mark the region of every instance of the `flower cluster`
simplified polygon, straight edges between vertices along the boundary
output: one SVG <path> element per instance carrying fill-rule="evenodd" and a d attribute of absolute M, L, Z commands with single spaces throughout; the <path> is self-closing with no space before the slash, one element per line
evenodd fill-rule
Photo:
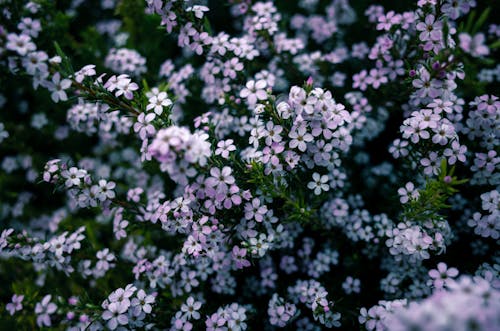
<path fill-rule="evenodd" d="M 117 329 L 117 327 L 126 325 L 131 328 L 143 327 L 146 325 L 144 321 L 147 315 L 152 313 L 152 306 L 155 302 L 155 295 L 148 295 L 143 289 L 138 289 L 130 283 L 124 288 L 119 288 L 112 292 L 102 304 L 103 312 L 101 316 L 102 320 L 105 322 L 108 329 L 113 330 Z"/>
<path fill-rule="evenodd" d="M 426 328 L 434 330 L 439 330 L 450 327 L 455 329 L 466 328 L 477 328 L 487 330 L 491 330 L 495 329 L 498 322 L 498 314 L 499 309 L 498 304 L 500 297 L 500 293 L 498 289 L 494 289 L 487 280 L 480 278 L 462 277 L 458 281 L 454 281 L 449 284 L 450 290 L 445 292 L 435 292 L 433 295 L 421 302 L 413 302 L 405 306 L 396 306 L 392 305 L 391 309 L 386 311 L 383 315 L 379 317 L 383 326 L 381 329 L 402 330 L 407 330 L 413 328 Z M 482 313 L 478 315 L 476 310 L 471 308 L 479 305 L 483 307 Z"/>
<path fill-rule="evenodd" d="M 139 76 L 147 71 L 146 65 L 146 59 L 140 55 L 137 51 L 128 49 L 121 48 L 123 49 L 111 49 L 105 59 L 105 66 L 110 69 L 117 73 L 123 74 L 127 74 L 133 76 Z"/>

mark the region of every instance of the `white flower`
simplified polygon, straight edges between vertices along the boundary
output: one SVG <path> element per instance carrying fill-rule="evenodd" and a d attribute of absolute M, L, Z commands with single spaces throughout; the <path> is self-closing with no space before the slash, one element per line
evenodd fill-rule
<path fill-rule="evenodd" d="M 316 195 L 320 195 L 322 191 L 329 191 L 330 187 L 328 184 L 326 184 L 329 180 L 328 176 L 326 175 L 321 175 L 315 172 L 312 176 L 313 180 L 313 181 L 309 182 L 307 186 L 309 189 L 314 190 L 314 194 Z"/>
<path fill-rule="evenodd" d="M 72 167 L 68 170 L 64 170 L 61 174 L 62 177 L 66 179 L 65 183 L 66 187 L 77 186 L 81 185 L 80 184 L 80 180 L 84 178 L 87 173 L 85 170 L 76 168 L 77 167 Z"/>
<path fill-rule="evenodd" d="M 56 72 L 52 78 L 52 82 L 48 82 L 46 83 L 46 87 L 52 92 L 51 97 L 54 102 L 65 101 L 68 99 L 66 94 L 65 91 L 67 89 L 71 86 L 71 81 L 68 79 L 61 79 L 59 72 Z"/>
<path fill-rule="evenodd" d="M 106 180 L 102 179 L 98 181 L 98 186 L 97 197 L 100 201 L 104 201 L 108 199 L 112 199 L 115 197 L 115 193 L 113 190 L 116 186 L 116 185 L 113 181 L 107 182 Z"/>
<path fill-rule="evenodd" d="M 400 196 L 400 202 L 403 204 L 407 203 L 410 199 L 414 200 L 418 199 L 419 195 L 419 193 L 412 182 L 408 182 L 405 186 L 398 189 L 398 193 Z"/>
<path fill-rule="evenodd" d="M 118 324 L 122 325 L 126 325 L 128 322 L 128 318 L 126 314 L 128 307 L 127 303 L 121 302 L 113 302 L 108 305 L 107 310 L 104 311 L 102 315 L 103 319 L 108 321 L 106 326 L 110 329 L 113 330 L 117 328 Z"/>
<path fill-rule="evenodd" d="M 209 10 L 209 8 L 205 6 L 199 5 L 196 5 L 189 7 L 185 10 L 188 12 L 194 12 L 196 18 L 197 17 L 199 19 L 203 18 L 204 14 L 204 12 L 208 12 Z"/>
<path fill-rule="evenodd" d="M 36 50 L 36 46 L 31 40 L 31 36 L 24 34 L 18 35 L 13 33 L 7 34 L 7 40 L 6 49 L 17 52 L 19 55 L 24 56 L 28 53 Z"/>
<path fill-rule="evenodd" d="M 192 318 L 196 320 L 200 318 L 200 313 L 197 311 L 199 310 L 201 306 L 201 302 L 197 301 L 195 301 L 193 297 L 190 296 L 187 300 L 186 303 L 181 306 L 181 311 L 184 312 L 187 319 L 191 319 Z"/>
<path fill-rule="evenodd" d="M 85 79 L 83 78 L 88 77 L 96 75 L 95 66 L 96 65 L 91 64 L 83 67 L 82 69 L 75 73 L 75 80 L 79 83 L 80 83 Z"/>
<path fill-rule="evenodd" d="M 142 312 L 142 311 L 147 314 L 151 313 L 152 312 L 152 308 L 151 303 L 152 305 L 155 301 L 155 297 L 152 295 L 147 295 L 145 291 L 141 289 L 137 292 L 137 297 L 133 299 L 132 298 L 131 304 L 134 308 L 134 314 L 135 316 L 139 316 Z"/>
<path fill-rule="evenodd" d="M 217 144 L 217 148 L 215 151 L 215 155 L 221 155 L 224 159 L 228 159 L 229 157 L 230 152 L 235 151 L 237 147 L 232 143 L 234 142 L 231 138 L 227 140 L 219 141 Z M 1 130 L 1 125 L 0 128 Z M 1 131 L 0 134 L 1 136 Z"/>
<path fill-rule="evenodd" d="M 257 100 L 263 100 L 267 99 L 267 94 L 265 90 L 267 84 L 265 80 L 259 80 L 257 81 L 251 80 L 246 83 L 246 87 L 240 91 L 240 97 L 246 98 L 250 106 L 254 106 L 257 102 Z"/>
<path fill-rule="evenodd" d="M 157 115 L 161 115 L 163 111 L 163 108 L 172 105 L 172 102 L 168 97 L 166 92 L 160 92 L 159 94 L 151 96 L 149 99 L 149 103 L 146 108 L 146 110 L 148 110 L 153 109 L 153 110 Z"/>
<path fill-rule="evenodd" d="M 305 126 L 301 126 L 298 128 L 292 129 L 289 134 L 288 136 L 292 139 L 289 144 L 290 148 L 298 148 L 301 152 L 305 152 L 307 148 L 307 142 L 311 142 L 314 138 L 311 134 L 307 133 L 307 130 Z"/>
<path fill-rule="evenodd" d="M 284 119 L 288 119 L 292 115 L 291 110 L 291 108 L 289 104 L 285 102 L 279 102 L 277 106 L 277 110 L 280 117 Z"/>

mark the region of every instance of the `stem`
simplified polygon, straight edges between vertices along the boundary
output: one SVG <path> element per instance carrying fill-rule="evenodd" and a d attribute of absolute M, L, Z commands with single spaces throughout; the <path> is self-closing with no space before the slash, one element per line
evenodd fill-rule
<path fill-rule="evenodd" d="M 113 97 L 107 96 L 101 98 L 105 102 L 109 105 L 119 108 L 123 108 L 129 110 L 133 115 L 137 116 L 141 113 L 140 112 L 132 106 L 120 100 Z M 101 99 L 97 95 L 94 90 L 82 84 L 77 82 L 73 79 L 71 79 L 73 84 L 79 88 L 79 89 L 84 91 L 97 100 Z"/>

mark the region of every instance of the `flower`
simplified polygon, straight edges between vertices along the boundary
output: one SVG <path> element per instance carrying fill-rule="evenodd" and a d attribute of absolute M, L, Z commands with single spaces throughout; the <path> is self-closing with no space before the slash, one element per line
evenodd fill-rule
<path fill-rule="evenodd" d="M 132 299 L 131 304 L 132 307 L 134 307 L 134 316 L 138 316 L 143 312 L 149 315 L 152 311 L 152 304 L 155 303 L 155 297 L 152 295 L 147 295 L 145 291 L 141 289 L 137 291 L 136 297 Z"/>
<path fill-rule="evenodd" d="M 440 94 L 440 89 L 443 84 L 439 81 L 431 77 L 430 73 L 424 68 L 420 70 L 420 74 L 418 79 L 413 80 L 412 85 L 419 90 L 415 91 L 419 97 L 423 98 L 427 96 L 434 98 L 438 97 Z"/>
<path fill-rule="evenodd" d="M 265 80 L 259 80 L 257 81 L 251 80 L 246 83 L 246 87 L 240 91 L 240 97 L 245 98 L 250 106 L 254 106 L 258 100 L 263 100 L 267 99 L 267 94 L 265 90 L 267 84 Z"/>
<path fill-rule="evenodd" d="M 268 306 L 268 310 L 269 320 L 270 324 L 280 327 L 284 327 L 297 312 L 297 309 L 295 305 L 284 301 L 284 299 L 280 297 L 275 293 L 269 302 Z"/>
<path fill-rule="evenodd" d="M 219 141 L 217 144 L 217 148 L 215 151 L 215 155 L 219 155 L 225 159 L 229 159 L 229 153 L 236 150 L 236 146 L 233 143 L 233 139 L 227 139 L 229 140 Z"/>
<path fill-rule="evenodd" d="M 37 303 L 35 307 L 35 313 L 37 316 L 36 322 L 37 321 L 37 326 L 41 327 L 45 326 L 50 327 L 51 325 L 51 320 L 50 315 L 54 314 L 56 312 L 57 308 L 56 304 L 52 303 L 51 300 L 52 296 L 50 295 L 46 295 L 42 300 L 42 301 Z"/>
<path fill-rule="evenodd" d="M 201 316 L 199 312 L 198 311 L 202 305 L 200 301 L 195 301 L 193 297 L 191 295 L 181 307 L 181 311 L 185 314 L 184 316 L 188 319 L 193 319 L 198 320 Z"/>
<path fill-rule="evenodd" d="M 464 162 L 466 161 L 466 156 L 467 148 L 465 145 L 461 145 L 458 141 L 454 140 L 451 144 L 451 148 L 446 148 L 443 153 L 444 156 L 448 157 L 448 164 L 452 165 L 456 163 L 457 161 Z"/>
<path fill-rule="evenodd" d="M 440 262 L 437 266 L 437 270 L 435 269 L 430 270 L 428 274 L 433 280 L 433 284 L 435 288 L 440 289 L 446 286 L 452 278 L 455 278 L 459 273 L 457 269 L 455 268 L 448 268 L 446 264 L 444 262 Z"/>
<path fill-rule="evenodd" d="M 78 81 L 76 82 L 80 83 L 85 79 L 83 78 L 88 77 L 95 76 L 96 75 L 95 66 L 96 65 L 91 64 L 85 66 L 77 72 L 75 74 L 75 81 Z"/>
<path fill-rule="evenodd" d="M 109 182 L 103 179 L 102 179 L 100 180 L 99 180 L 97 189 L 96 196 L 100 201 L 104 201 L 106 200 L 115 198 L 116 194 L 113 190 L 116 186 L 115 182 L 109 181 Z"/>
<path fill-rule="evenodd" d="M 307 133 L 307 128 L 303 125 L 299 127 L 293 127 L 290 131 L 289 135 L 288 136 L 293 139 L 289 142 L 290 149 L 291 148 L 296 148 L 302 152 L 305 152 L 307 148 L 307 142 L 309 142 L 313 141 L 314 137 L 309 133 Z"/>
<path fill-rule="evenodd" d="M 209 8 L 205 6 L 199 5 L 196 5 L 186 8 L 186 11 L 189 12 L 194 12 L 196 18 L 197 17 L 198 19 L 202 19 L 204 15 L 204 12 L 208 12 L 209 10 Z"/>
<path fill-rule="evenodd" d="M 66 187 L 79 186 L 81 182 L 81 181 L 87 174 L 86 170 L 75 168 L 77 167 L 72 167 L 68 170 L 65 170 L 61 172 L 61 176 L 66 179 L 65 183 Z"/>
<path fill-rule="evenodd" d="M 22 302 L 24 298 L 24 295 L 19 295 L 15 294 L 12 296 L 11 303 L 6 304 L 6 309 L 9 311 L 10 315 L 14 315 L 16 311 L 19 311 L 23 309 Z"/>
<path fill-rule="evenodd" d="M 418 199 L 419 195 L 419 191 L 417 190 L 412 182 L 407 182 L 404 187 L 399 188 L 397 192 L 400 196 L 400 201 L 403 205 L 404 204 L 411 200 L 415 200 Z"/>
<path fill-rule="evenodd" d="M 145 113 L 140 113 L 137 118 L 137 122 L 133 125 L 134 132 L 137 132 L 142 140 L 144 140 L 152 136 L 156 133 L 156 129 L 155 128 L 151 123 L 155 118 L 155 114 L 154 113 L 150 113 L 146 115 Z"/>
<path fill-rule="evenodd" d="M 122 95 L 127 99 L 130 100 L 134 99 L 133 98 L 133 92 L 139 89 L 139 86 L 135 83 L 126 75 L 121 75 L 117 77 L 116 85 L 112 86 L 116 88 L 115 96 L 118 97 Z"/>
<path fill-rule="evenodd" d="M 314 194 L 316 195 L 320 195 L 322 191 L 329 191 L 330 187 L 327 183 L 329 181 L 329 177 L 326 175 L 322 175 L 322 176 L 318 173 L 314 172 L 312 176 L 313 180 L 313 181 L 309 182 L 307 186 L 309 189 L 314 190 Z"/>
<path fill-rule="evenodd" d="M 211 168 L 210 173 L 211 177 L 207 178 L 206 183 L 207 186 L 215 189 L 217 193 L 225 194 L 228 189 L 228 185 L 235 184 L 235 178 L 231 175 L 232 171 L 231 167 L 226 166 L 221 169 L 215 167 Z"/>
<path fill-rule="evenodd" d="M 109 248 L 103 248 L 105 249 L 101 250 L 96 253 L 96 258 L 97 256 L 98 260 L 96 264 L 96 269 L 105 271 L 109 269 L 111 267 L 110 262 L 114 261 L 115 257 L 113 253 L 109 252 Z M 122 291 L 124 290 L 118 289 Z"/>
<path fill-rule="evenodd" d="M 19 55 L 24 56 L 28 53 L 36 50 L 36 45 L 31 41 L 31 37 L 25 33 L 18 35 L 10 32 L 7 36 L 7 40 L 6 49 L 17 52 Z"/>
<path fill-rule="evenodd" d="M 347 294 L 356 293 L 360 293 L 360 284 L 361 284 L 359 279 L 348 276 L 344 282 L 342 283 L 342 287 Z"/>
<path fill-rule="evenodd" d="M 102 317 L 107 322 L 107 326 L 110 330 L 114 330 L 120 325 L 127 325 L 128 321 L 128 316 L 124 313 L 126 313 L 130 305 L 126 302 L 121 301 L 117 302 L 111 302 L 107 307 L 105 311 L 103 312 Z"/>
<path fill-rule="evenodd" d="M 266 145 L 270 146 L 273 142 L 281 142 L 282 138 L 280 134 L 283 130 L 283 127 L 279 125 L 275 125 L 272 121 L 268 121 L 265 128 L 263 133 L 263 137 L 265 137 L 265 141 Z"/>
<path fill-rule="evenodd" d="M 460 47 L 463 51 L 469 54 L 474 57 L 480 57 L 484 56 L 489 55 L 490 51 L 488 47 L 484 44 L 485 42 L 485 37 L 483 33 L 478 33 L 473 37 L 466 33 L 460 33 L 459 35 Z"/>
<path fill-rule="evenodd" d="M 259 198 L 254 198 L 250 203 L 246 203 L 244 209 L 245 213 L 245 217 L 247 220 L 254 219 L 258 222 L 262 222 L 264 217 L 264 216 L 268 210 L 266 206 L 265 205 L 261 205 L 261 202 Z"/>
<path fill-rule="evenodd" d="M 416 30 L 421 31 L 419 35 L 419 39 L 424 42 L 430 40 L 440 40 L 442 37 L 442 23 L 440 20 L 436 20 L 435 16 L 429 13 L 425 18 L 425 22 L 421 22 L 416 25 Z"/>
<path fill-rule="evenodd" d="M 246 267 L 248 267 L 251 265 L 249 261 L 245 259 L 247 252 L 247 250 L 243 248 L 240 249 L 238 246 L 234 246 L 232 250 L 232 256 L 235 261 L 236 267 L 239 269 Z"/>
<path fill-rule="evenodd" d="M 162 114 L 164 108 L 169 106 L 172 105 L 172 101 L 168 98 L 168 96 L 166 92 L 160 92 L 160 93 L 149 98 L 149 102 L 145 110 L 149 110 L 153 109 L 154 113 L 158 115 Z"/>
<path fill-rule="evenodd" d="M 115 217 L 113 224 L 113 231 L 117 240 L 128 237 L 127 236 L 127 234 L 125 230 L 129 224 L 130 223 L 126 220 L 122 220 L 118 218 Z"/>
<path fill-rule="evenodd" d="M 53 76 L 52 78 L 52 82 L 48 81 L 45 85 L 48 90 L 52 92 L 51 97 L 54 102 L 64 101 L 68 100 L 67 94 L 66 94 L 65 90 L 69 88 L 71 85 L 71 80 L 67 79 L 61 79 L 60 73 L 56 72 Z"/>

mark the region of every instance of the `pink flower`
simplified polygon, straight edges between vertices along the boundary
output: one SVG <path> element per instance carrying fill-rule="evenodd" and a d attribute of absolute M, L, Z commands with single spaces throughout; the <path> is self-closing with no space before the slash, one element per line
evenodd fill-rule
<path fill-rule="evenodd" d="M 20 295 L 14 294 L 12 297 L 12 302 L 7 304 L 5 308 L 9 311 L 10 315 L 14 315 L 16 311 L 19 311 L 23 309 L 22 302 L 24 298 L 24 295 Z"/>
<path fill-rule="evenodd" d="M 467 53 L 474 57 L 479 57 L 489 55 L 490 52 L 488 47 L 484 44 L 485 42 L 485 37 L 483 33 L 479 33 L 472 37 L 466 33 L 460 33 L 459 36 L 460 44 L 460 48 Z"/>
<path fill-rule="evenodd" d="M 258 222 L 262 222 L 265 214 L 266 214 L 268 210 L 266 206 L 265 205 L 261 205 L 260 199 L 258 198 L 254 198 L 251 203 L 246 203 L 244 208 L 245 212 L 245 218 L 248 220 L 254 219 Z"/>
<path fill-rule="evenodd" d="M 433 280 L 433 284 L 435 288 L 440 289 L 447 285 L 449 283 L 450 279 L 456 277 L 459 273 L 459 271 L 455 268 L 448 268 L 446 264 L 444 262 L 440 262 L 437 266 L 437 270 L 435 269 L 430 270 L 428 274 Z"/>
<path fill-rule="evenodd" d="M 418 38 L 422 41 L 435 40 L 440 40 L 442 37 L 442 21 L 436 20 L 434 15 L 430 14 L 425 17 L 425 22 L 421 22 L 416 25 L 416 29 L 421 32 Z"/>
<path fill-rule="evenodd" d="M 235 262 L 237 268 L 240 269 L 245 267 L 249 267 L 251 265 L 249 261 L 245 259 L 246 253 L 247 255 L 247 250 L 243 248 L 240 249 L 238 246 L 234 246 L 232 250 L 232 256 Z"/>
<path fill-rule="evenodd" d="M 37 303 L 35 307 L 35 314 L 37 314 L 37 325 L 40 327 L 47 326 L 51 326 L 51 320 L 50 315 L 54 314 L 56 312 L 57 308 L 56 304 L 52 303 L 51 300 L 51 295 L 46 295 L 42 300 L 42 301 Z"/>

